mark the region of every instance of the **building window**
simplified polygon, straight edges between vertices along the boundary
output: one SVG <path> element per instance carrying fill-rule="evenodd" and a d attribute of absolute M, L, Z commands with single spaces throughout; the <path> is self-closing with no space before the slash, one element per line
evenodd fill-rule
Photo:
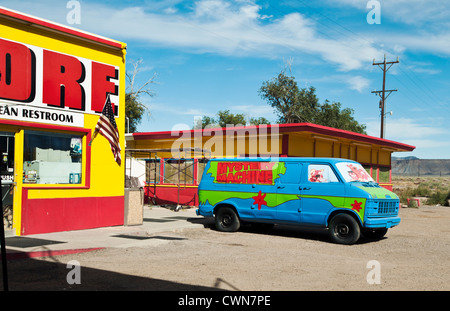
<path fill-rule="evenodd" d="M 388 167 L 379 167 L 379 183 L 387 183 L 391 182 L 390 175 L 390 168 Z"/>
<path fill-rule="evenodd" d="M 160 181 L 160 159 L 147 159 L 146 162 L 146 177 L 145 181 L 148 183 L 159 183 Z"/>
<path fill-rule="evenodd" d="M 208 163 L 208 159 L 202 158 L 203 159 L 198 159 L 197 166 L 197 184 L 200 184 L 203 174 L 205 168 L 207 163 Z"/>
<path fill-rule="evenodd" d="M 369 176 L 375 181 L 377 180 L 377 172 L 378 170 L 376 166 L 368 165 L 363 165 L 363 167 L 366 171 Z"/>
<path fill-rule="evenodd" d="M 13 175 L 14 165 L 14 143 L 15 141 L 13 133 L 0 132 L 0 154 L 1 158 L 0 165 L 0 172 L 2 180 L 8 180 L 13 181 L 14 177 Z"/>
<path fill-rule="evenodd" d="M 33 131 L 25 131 L 24 142 L 24 153 L 23 176 L 25 184 L 81 184 L 82 170 L 82 135 L 67 134 Z"/>
<path fill-rule="evenodd" d="M 362 165 L 363 167 L 366 171 L 368 175 L 372 176 L 371 173 L 371 166 L 369 165 Z"/>
<path fill-rule="evenodd" d="M 169 184 L 193 184 L 194 182 L 193 176 L 194 176 L 194 159 L 166 159 L 164 165 L 164 183 Z"/>
<path fill-rule="evenodd" d="M 378 180 L 377 179 L 377 171 L 378 173 L 377 167 L 373 166 L 372 167 L 371 173 L 372 172 L 371 176 L 374 181 Z"/>

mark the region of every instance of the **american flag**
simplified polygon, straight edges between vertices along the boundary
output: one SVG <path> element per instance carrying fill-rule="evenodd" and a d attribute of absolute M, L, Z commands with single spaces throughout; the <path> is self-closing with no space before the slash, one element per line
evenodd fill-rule
<path fill-rule="evenodd" d="M 119 135 L 116 124 L 113 111 L 109 93 L 108 93 L 106 101 L 99 119 L 95 129 L 91 143 L 98 133 L 104 136 L 109 142 L 116 162 L 121 166 L 121 156 L 120 154 L 121 150 L 119 140 Z"/>

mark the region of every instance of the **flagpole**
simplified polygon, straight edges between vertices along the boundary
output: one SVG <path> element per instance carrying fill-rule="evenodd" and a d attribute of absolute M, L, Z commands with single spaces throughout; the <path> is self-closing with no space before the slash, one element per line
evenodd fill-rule
<path fill-rule="evenodd" d="M 92 146 L 91 145 L 93 141 L 97 135 L 98 132 L 96 131 L 94 131 L 94 133 L 91 138 L 90 143 L 89 141 L 88 146 Z"/>

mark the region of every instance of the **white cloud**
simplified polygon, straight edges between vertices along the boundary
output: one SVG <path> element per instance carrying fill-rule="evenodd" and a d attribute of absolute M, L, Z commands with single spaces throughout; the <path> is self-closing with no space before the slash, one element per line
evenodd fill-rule
<path fill-rule="evenodd" d="M 163 7 L 156 11 L 143 6 L 124 7 L 125 3 L 117 7 L 97 2 L 82 2 L 81 11 L 81 24 L 75 26 L 99 34 L 125 41 L 137 40 L 155 46 L 183 48 L 187 51 L 204 53 L 210 52 L 225 55 L 276 58 L 307 54 L 316 56 L 335 65 L 341 70 L 347 71 L 360 68 L 375 58 L 380 58 L 383 52 L 376 49 L 367 41 L 338 38 L 324 37 L 322 33 L 317 32 L 315 22 L 299 12 L 289 13 L 275 19 L 261 13 L 262 8 L 253 1 L 199 0 L 192 5 L 188 11 L 182 11 L 171 6 Z M 60 1 L 51 0 L 33 1 L 27 0 L 19 3 L 5 1 L 6 5 L 10 3 L 11 7 L 48 19 L 64 23 L 67 12 L 65 6 L 57 5 Z"/>
<path fill-rule="evenodd" d="M 422 119 L 401 118 L 395 119 L 389 116 L 386 120 L 385 137 L 386 139 L 395 141 L 416 147 L 412 153 L 396 153 L 395 156 L 403 157 L 408 155 L 412 155 L 421 158 L 448 158 L 450 147 L 450 142 L 448 138 L 448 132 L 445 128 L 439 127 L 439 124 L 426 124 Z M 379 137 L 380 133 L 380 120 L 373 119 L 366 123 L 367 129 L 367 133 L 372 136 Z"/>
<path fill-rule="evenodd" d="M 415 140 L 419 140 L 425 138 L 434 138 L 438 135 L 443 135 L 448 133 L 442 128 L 433 127 L 432 125 L 422 124 L 417 120 L 412 119 L 408 118 L 400 118 L 398 119 L 391 119 L 388 124 L 390 136 L 395 137 L 402 139 Z"/>
<path fill-rule="evenodd" d="M 359 93 L 363 93 L 368 86 L 370 81 L 367 79 L 361 76 L 356 76 L 348 79 L 347 82 L 351 90 L 352 89 L 358 91 Z"/>
<path fill-rule="evenodd" d="M 447 131 L 442 128 L 436 127 L 433 125 L 419 123 L 421 121 L 409 118 L 386 118 L 385 138 L 391 140 L 415 146 L 418 148 L 430 148 L 450 145 L 450 143 L 447 138 Z M 380 120 L 374 120 L 366 123 L 367 129 L 367 133 L 372 136 L 379 137 L 380 133 Z"/>
<path fill-rule="evenodd" d="M 432 75 L 441 73 L 443 71 L 440 69 L 434 69 L 434 64 L 430 62 L 424 61 L 409 61 L 407 67 L 406 65 L 407 70 L 410 70 L 414 72 Z"/>
<path fill-rule="evenodd" d="M 391 44 L 398 44 L 402 45 L 406 49 L 411 49 L 417 51 L 422 51 L 440 54 L 443 55 L 450 55 L 450 34 L 446 33 L 441 34 L 437 33 L 429 34 L 431 33 L 412 34 L 391 34 L 390 36 L 386 36 L 385 41 Z"/>
<path fill-rule="evenodd" d="M 400 30 L 380 37 L 375 34 L 370 35 L 371 40 L 364 34 L 360 36 L 364 40 L 355 40 L 355 36 L 331 37 L 319 31 L 315 21 L 298 12 L 285 14 L 277 18 L 267 16 L 262 13 L 262 8 L 254 1 L 198 0 L 191 5 L 187 11 L 174 6 L 180 1 L 167 0 L 167 1 L 146 2 L 145 6 L 126 6 L 125 2 L 118 7 L 91 1 L 82 2 L 81 11 L 81 25 L 72 25 L 80 28 L 124 41 L 135 40 L 155 46 L 183 48 L 190 52 L 203 53 L 216 53 L 227 55 L 275 58 L 308 54 L 319 56 L 322 60 L 334 64 L 341 70 L 348 71 L 361 68 L 375 59 L 381 59 L 384 52 L 381 43 L 398 55 L 410 49 L 450 55 L 450 35 L 442 30 L 447 28 L 433 29 L 429 25 L 431 21 L 440 21 L 436 25 L 444 26 L 450 19 L 450 11 L 446 7 L 446 2 L 439 0 L 413 0 L 381 1 L 381 15 L 412 25 L 425 23 L 429 26 L 412 33 L 404 33 Z M 2 5 L 62 23 L 66 22 L 67 8 L 59 0 L 26 1 L 2 1 Z M 328 0 L 329 5 L 351 6 L 361 10 L 361 14 L 365 14 L 367 1 L 355 0 Z"/>
<path fill-rule="evenodd" d="M 266 104 L 262 104 L 264 105 L 239 105 L 231 106 L 228 108 L 232 111 L 236 111 L 238 113 L 242 113 L 247 114 L 252 117 L 267 116 L 275 115 L 274 114 L 274 109 L 268 105 Z"/>
<path fill-rule="evenodd" d="M 442 148 L 450 146 L 450 142 L 443 142 L 442 140 L 430 139 L 411 139 L 413 140 L 408 140 L 400 141 L 403 143 L 415 146 L 417 150 L 418 149 L 441 148 Z"/>
<path fill-rule="evenodd" d="M 393 21 L 402 24 L 407 27 L 396 27 L 395 31 L 390 31 L 388 36 L 385 32 L 378 34 L 375 32 L 368 35 L 382 48 L 390 49 L 396 55 L 401 54 L 408 50 L 423 51 L 446 56 L 450 55 L 450 34 L 447 32 L 450 27 L 450 11 L 448 8 L 448 1 L 436 0 L 396 0 L 386 1 L 378 0 L 380 4 L 381 26 L 375 26 L 374 30 L 378 27 L 383 27 L 383 24 Z M 370 11 L 366 6 L 369 1 L 357 0 L 328 0 L 327 3 L 332 6 L 345 7 L 352 7 L 360 10 L 362 17 Z"/>
<path fill-rule="evenodd" d="M 396 119 L 389 116 L 386 120 L 385 137 L 386 139 L 417 147 L 413 152 L 403 152 L 395 153 L 394 156 L 402 157 L 410 155 L 424 159 L 429 158 L 447 158 L 450 151 L 450 142 L 448 138 L 448 131 L 443 128 L 438 128 L 439 124 L 426 124 L 422 119 L 400 118 Z M 380 120 L 374 118 L 366 123 L 368 135 L 379 137 L 380 133 Z"/>
<path fill-rule="evenodd" d="M 431 21 L 448 21 L 450 14 L 447 1 L 437 0 L 429 0 L 425 1 L 421 0 L 392 0 L 388 1 L 384 0 L 378 0 L 380 4 L 381 16 L 381 23 L 383 23 L 383 19 L 387 18 L 395 21 L 399 21 L 408 24 L 422 25 Z M 351 6 L 368 13 L 371 10 L 367 6 L 368 1 L 358 0 L 328 0 L 327 2 L 330 4 Z"/>
<path fill-rule="evenodd" d="M 177 12 L 177 9 L 173 8 L 174 7 L 170 7 L 165 9 L 164 8 L 164 13 L 171 14 L 173 14 Z"/>
<path fill-rule="evenodd" d="M 314 85 L 316 83 L 341 83 L 347 86 L 348 89 L 356 91 L 360 93 L 365 93 L 370 84 L 370 80 L 364 77 L 359 75 L 355 76 L 348 74 L 334 74 L 332 75 L 325 75 L 318 78 L 310 79 L 308 82 Z M 307 82 L 306 88 L 309 84 Z"/>

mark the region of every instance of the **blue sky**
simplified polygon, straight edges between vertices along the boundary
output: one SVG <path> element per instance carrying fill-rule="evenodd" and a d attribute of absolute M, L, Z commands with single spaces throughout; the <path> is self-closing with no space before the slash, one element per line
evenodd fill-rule
<path fill-rule="evenodd" d="M 292 73 L 301 87 L 315 86 L 321 104 L 327 99 L 353 109 L 355 118 L 367 126 L 368 135 L 379 137 L 380 117 L 379 98 L 370 92 L 382 89 L 382 69 L 372 65 L 373 60 L 381 62 L 385 53 L 388 61 L 401 60 L 387 72 L 387 89 L 399 89 L 388 97 L 386 111 L 393 111 L 392 115 L 387 114 L 385 138 L 416 146 L 416 150 L 408 153 L 395 153 L 394 156 L 416 156 L 420 158 L 450 158 L 450 142 L 448 126 L 450 114 L 449 90 L 450 86 L 450 9 L 444 0 L 380 0 L 380 24 L 368 24 L 367 16 L 378 1 L 356 0 L 332 0 L 312 1 L 302 0 L 270 1 L 238 0 L 234 1 L 216 0 L 181 1 L 175 0 L 141 1 L 91 0 L 80 1 L 80 24 L 68 24 L 67 15 L 71 11 L 66 0 L 0 1 L 1 6 L 108 37 L 127 43 L 127 70 L 132 70 L 132 61 L 143 60 L 137 82 L 142 84 L 156 73 L 156 83 L 152 85 L 153 97 L 143 96 L 142 100 L 149 108 L 151 116 L 145 116 L 138 130 L 144 132 L 191 128 L 195 117 L 204 115 L 213 116 L 217 111 L 228 109 L 234 113 L 243 113 L 249 117 L 263 116 L 275 123 L 276 119 L 273 109 L 257 94 L 262 83 L 276 76 L 290 61 Z"/>

